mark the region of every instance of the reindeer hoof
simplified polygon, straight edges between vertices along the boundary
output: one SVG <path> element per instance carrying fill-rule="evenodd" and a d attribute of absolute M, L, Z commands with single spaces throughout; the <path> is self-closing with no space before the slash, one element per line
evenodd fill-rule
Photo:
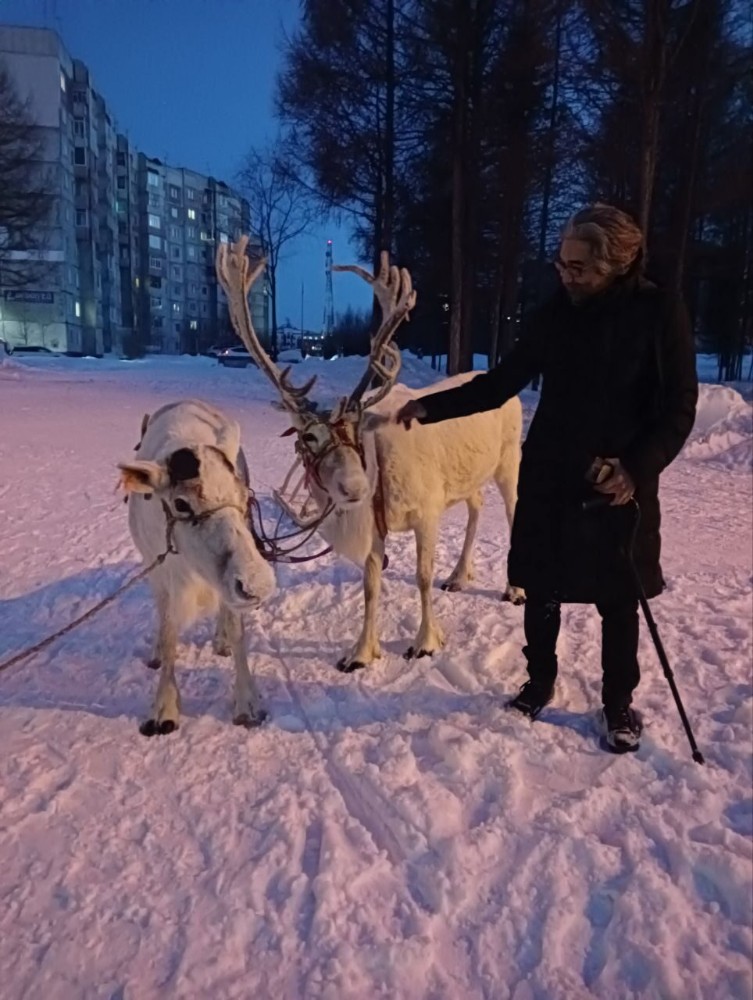
<path fill-rule="evenodd" d="M 232 721 L 234 725 L 243 727 L 247 729 L 259 728 L 268 719 L 268 712 L 263 709 L 259 709 L 256 713 L 244 712 L 234 716 Z"/>
<path fill-rule="evenodd" d="M 152 737 L 158 735 L 167 735 L 177 730 L 178 724 L 172 720 L 163 720 L 161 723 L 154 719 L 148 719 L 139 726 L 139 732 L 146 737 Z"/>
<path fill-rule="evenodd" d="M 508 592 L 504 592 L 500 598 L 502 602 L 510 603 L 514 606 L 522 606 L 526 603 L 526 599 L 525 595 L 512 597 L 510 595 Z"/>
<path fill-rule="evenodd" d="M 228 657 L 232 654 L 232 650 L 229 644 L 220 642 L 215 642 L 213 645 L 213 650 L 216 655 L 222 657 Z"/>
<path fill-rule="evenodd" d="M 458 582 L 454 581 L 447 581 L 441 585 L 441 590 L 447 592 L 458 592 L 462 590 L 461 586 Z"/>
<path fill-rule="evenodd" d="M 153 658 L 148 660 L 146 664 L 147 668 L 153 670 L 159 670 L 161 667 L 161 660 L 158 658 Z"/>
<path fill-rule="evenodd" d="M 428 656 L 430 657 L 434 655 L 434 651 L 427 650 L 422 648 L 418 650 L 414 647 L 410 646 L 403 655 L 403 658 L 408 661 L 415 659 L 419 659 Z"/>
<path fill-rule="evenodd" d="M 367 665 L 366 663 L 356 660 L 348 662 L 345 657 L 338 661 L 336 668 L 339 672 L 349 674 L 361 669 L 365 669 Z"/>

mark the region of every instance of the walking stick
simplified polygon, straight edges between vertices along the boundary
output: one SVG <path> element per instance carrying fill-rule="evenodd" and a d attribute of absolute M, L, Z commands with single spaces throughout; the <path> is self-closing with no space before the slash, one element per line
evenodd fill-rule
<path fill-rule="evenodd" d="M 705 760 L 697 745 L 689 722 L 664 648 L 634 560 L 634 545 L 641 517 L 640 506 L 634 497 L 629 502 L 634 510 L 634 520 L 629 541 L 625 551 L 626 559 L 632 575 L 638 599 L 666 679 L 669 685 L 691 748 L 693 760 L 699 764 L 704 764 Z M 584 502 L 582 506 L 584 510 L 590 510 L 611 504 L 611 496 L 603 495 Z"/>

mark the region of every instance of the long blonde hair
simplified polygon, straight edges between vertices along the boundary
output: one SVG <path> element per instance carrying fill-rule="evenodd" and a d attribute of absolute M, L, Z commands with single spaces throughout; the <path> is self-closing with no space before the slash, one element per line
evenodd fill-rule
<path fill-rule="evenodd" d="M 598 202 L 582 209 L 570 217 L 562 231 L 562 239 L 574 239 L 586 242 L 591 249 L 594 261 L 593 266 L 600 274 L 624 275 L 634 264 L 642 259 L 644 239 L 642 231 L 637 224 L 628 214 L 613 206 Z"/>

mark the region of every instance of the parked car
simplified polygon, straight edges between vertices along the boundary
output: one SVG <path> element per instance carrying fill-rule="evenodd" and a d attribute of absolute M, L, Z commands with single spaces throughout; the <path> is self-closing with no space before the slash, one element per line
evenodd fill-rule
<path fill-rule="evenodd" d="M 53 357 L 60 357 L 59 353 L 41 345 L 16 344 L 13 349 L 14 354 L 36 354 L 47 355 Z"/>
<path fill-rule="evenodd" d="M 225 348 L 218 353 L 217 358 L 218 363 L 226 367 L 245 367 L 249 365 L 255 365 L 256 363 L 244 346 L 237 346 L 235 347 Z"/>
<path fill-rule="evenodd" d="M 217 357 L 222 351 L 226 349 L 225 347 L 218 345 L 212 345 L 202 352 L 203 355 L 209 357 Z"/>

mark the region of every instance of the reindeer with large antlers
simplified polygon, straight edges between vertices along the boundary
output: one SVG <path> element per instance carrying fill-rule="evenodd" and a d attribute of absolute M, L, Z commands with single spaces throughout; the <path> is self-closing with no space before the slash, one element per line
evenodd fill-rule
<path fill-rule="evenodd" d="M 318 529 L 335 551 L 364 567 L 365 618 L 361 634 L 350 652 L 337 665 L 346 673 L 365 666 L 380 656 L 377 615 L 387 533 L 414 531 L 417 549 L 417 580 L 421 598 L 422 617 L 419 631 L 405 657 L 431 655 L 444 645 L 444 636 L 434 614 L 431 596 L 435 550 L 441 514 L 449 507 L 464 500 L 469 514 L 463 548 L 457 565 L 443 588 L 459 591 L 473 578 L 472 553 L 485 483 L 493 479 L 500 490 L 511 526 L 516 500 L 522 419 L 520 402 L 514 398 L 499 409 L 435 425 L 420 426 L 408 434 L 391 419 L 403 403 L 423 393 L 396 382 L 401 366 L 400 352 L 391 339 L 414 305 L 416 297 L 408 271 L 391 266 L 385 252 L 376 277 L 355 265 L 336 266 L 334 270 L 354 272 L 371 285 L 382 310 L 382 323 L 373 338 L 367 368 L 356 388 L 331 411 L 319 411 L 308 399 L 315 379 L 298 388 L 291 383 L 289 368 L 281 371 L 265 352 L 252 325 L 247 293 L 264 268 L 265 261 L 252 262 L 246 254 L 247 240 L 244 236 L 235 244 L 218 246 L 217 273 L 228 299 L 231 320 L 242 342 L 280 393 L 282 405 L 291 417 L 297 437 L 296 450 L 304 468 L 307 486 L 322 514 L 329 510 Z M 465 373 L 431 387 L 431 392 L 469 379 L 476 373 Z M 505 596 L 518 603 L 524 595 L 509 586 Z M 379 388 L 366 395 L 375 374 L 383 379 Z"/>

